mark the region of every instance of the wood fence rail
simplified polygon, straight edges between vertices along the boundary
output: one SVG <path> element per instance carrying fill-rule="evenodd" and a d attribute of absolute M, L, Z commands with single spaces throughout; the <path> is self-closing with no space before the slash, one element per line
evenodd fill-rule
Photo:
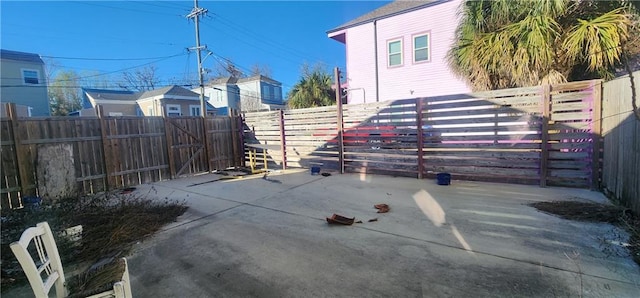
<path fill-rule="evenodd" d="M 100 117 L 46 117 L 20 118 L 16 116 L 14 104 L 7 104 L 8 118 L 0 120 L 1 160 L 1 170 L 2 184 L 0 190 L 2 208 L 21 208 L 23 197 L 35 195 L 54 198 L 65 195 L 87 194 L 190 175 L 236 166 L 243 166 L 242 120 L 240 116 L 207 118 L 195 117 L 118 117 L 103 116 L 98 107 Z"/>
<path fill-rule="evenodd" d="M 600 118 L 601 80 L 511 89 L 424 98 L 409 99 L 343 106 L 342 110 L 337 106 L 269 112 L 246 113 L 244 117 L 247 128 L 246 142 L 281 145 L 282 150 L 269 152 L 270 162 L 287 167 L 307 167 L 320 163 L 324 168 L 342 169 L 346 171 L 422 177 L 431 177 L 440 172 L 449 172 L 457 179 L 476 180 L 598 188 L 600 177 L 601 151 L 600 121 L 592 121 Z"/>

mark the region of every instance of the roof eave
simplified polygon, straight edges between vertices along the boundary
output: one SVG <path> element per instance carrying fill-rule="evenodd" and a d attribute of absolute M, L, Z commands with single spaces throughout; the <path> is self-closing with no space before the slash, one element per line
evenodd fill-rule
<path fill-rule="evenodd" d="M 407 13 L 443 3 L 453 1 L 451 0 L 436 0 L 436 1 L 424 3 L 423 5 L 418 6 L 406 9 L 396 12 L 376 17 L 352 24 L 347 25 L 343 25 L 339 27 L 327 31 L 328 36 L 329 35 L 335 32 L 342 31 L 351 28 L 359 26 L 376 21 Z"/>

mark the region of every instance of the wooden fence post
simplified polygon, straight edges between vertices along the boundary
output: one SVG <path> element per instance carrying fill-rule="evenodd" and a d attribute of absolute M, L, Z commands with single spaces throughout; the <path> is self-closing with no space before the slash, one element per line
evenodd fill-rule
<path fill-rule="evenodd" d="M 103 151 L 104 168 L 105 178 L 105 190 L 109 191 L 112 187 L 116 187 L 116 183 L 115 178 L 112 174 L 112 172 L 115 172 L 114 167 L 114 162 L 112 157 L 113 153 L 113 147 L 112 143 L 108 139 L 107 128 L 107 124 L 105 119 L 104 110 L 102 105 L 96 105 L 96 113 L 99 119 L 101 134 L 101 139 Z"/>
<path fill-rule="evenodd" d="M 540 187 L 546 187 L 547 185 L 548 168 L 549 150 L 548 146 L 549 142 L 549 130 L 551 95 L 551 85 L 543 85 L 542 92 L 542 105 L 543 103 L 542 112 L 541 139 L 540 174 Z"/>
<path fill-rule="evenodd" d="M 174 179 L 176 175 L 176 171 L 173 150 L 173 137 L 171 127 L 170 120 L 167 115 L 166 109 L 163 109 L 163 119 L 164 125 L 167 150 L 169 166 L 171 179 Z"/>
<path fill-rule="evenodd" d="M 280 110 L 279 116 L 280 134 L 281 147 L 282 159 L 282 170 L 286 170 L 287 165 L 286 150 L 286 139 L 285 134 L 284 115 L 284 111 Z"/>
<path fill-rule="evenodd" d="M 35 195 L 37 186 L 35 184 L 32 178 L 33 169 L 29 170 L 29 162 L 27 156 L 27 151 L 22 148 L 21 143 L 22 143 L 20 129 L 19 130 L 20 124 L 18 120 L 16 105 L 15 103 L 9 103 L 7 106 L 7 110 L 10 121 L 14 146 L 14 151 L 16 155 L 17 170 L 20 183 L 20 190 L 21 198 L 31 195 Z"/>
<path fill-rule="evenodd" d="M 418 179 L 423 179 L 424 165 L 423 149 L 424 141 L 422 112 L 422 104 L 423 98 L 416 98 L 416 118 L 417 132 L 418 168 Z"/>
<path fill-rule="evenodd" d="M 336 90 L 337 114 L 337 127 L 338 145 L 339 153 L 338 151 L 339 159 L 339 169 L 341 174 L 343 174 L 345 169 L 344 158 L 343 130 L 343 115 L 342 96 L 340 80 L 340 72 L 338 66 L 334 70 L 334 74 L 336 85 L 335 92 Z"/>
<path fill-rule="evenodd" d="M 212 169 L 211 164 L 211 157 L 213 154 L 209 151 L 211 150 L 209 134 L 208 129 L 207 120 L 211 118 L 208 117 L 208 113 L 205 112 L 202 117 L 199 118 L 202 120 L 203 139 L 204 147 L 204 153 L 206 161 L 206 169 L 208 173 L 211 173 Z"/>
<path fill-rule="evenodd" d="M 593 103 L 592 126 L 592 139 L 593 143 L 592 150 L 592 166 L 591 189 L 596 190 L 600 189 L 600 163 L 602 135 L 602 80 L 593 80 Z"/>
<path fill-rule="evenodd" d="M 244 122 L 242 114 L 235 115 L 238 126 L 238 130 L 237 133 L 239 133 L 239 140 L 240 150 L 238 158 L 239 158 L 239 165 L 243 167 L 247 166 L 246 165 L 245 160 L 244 129 Z"/>
<path fill-rule="evenodd" d="M 239 156 L 238 147 L 238 142 L 237 129 L 238 125 L 236 117 L 233 113 L 233 111 L 229 115 L 228 121 L 229 120 L 230 121 L 231 131 L 230 133 L 231 137 L 233 158 L 232 159 L 232 165 L 230 165 L 234 167 L 237 166 L 238 162 L 238 154 Z"/>

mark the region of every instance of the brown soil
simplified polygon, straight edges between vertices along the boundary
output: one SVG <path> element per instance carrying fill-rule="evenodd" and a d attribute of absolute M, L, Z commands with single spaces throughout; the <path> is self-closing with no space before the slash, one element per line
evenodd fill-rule
<path fill-rule="evenodd" d="M 75 264 L 92 264 L 104 258 L 113 258 L 126 255 L 135 243 L 156 232 L 164 225 L 173 221 L 187 210 L 185 203 L 166 199 L 162 201 L 151 200 L 133 191 L 126 194 L 115 192 L 104 195 L 78 198 L 63 199 L 55 203 L 45 203 L 36 209 L 2 210 L 1 240 L 2 282 L 2 290 L 26 283 L 26 278 L 9 247 L 10 243 L 19 239 L 22 232 L 28 227 L 35 226 L 38 222 L 47 221 L 53 230 L 64 268 L 70 268 Z M 67 228 L 81 224 L 83 228 L 81 242 L 73 243 L 60 236 L 60 232 Z"/>

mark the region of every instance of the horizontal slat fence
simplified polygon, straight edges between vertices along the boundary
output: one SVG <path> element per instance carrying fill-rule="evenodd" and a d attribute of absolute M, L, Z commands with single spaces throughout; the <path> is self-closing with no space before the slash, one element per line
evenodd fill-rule
<path fill-rule="evenodd" d="M 1 183 L 1 208 L 22 208 L 22 197 L 38 194 L 38 175 L 48 175 L 47 169 L 37 166 L 38 155 L 45 145 L 61 144 L 70 147 L 76 184 L 75 188 L 79 194 L 89 194 L 124 187 L 174 178 L 176 173 L 191 175 L 212 170 L 244 165 L 241 121 L 241 117 L 217 117 L 204 119 L 196 117 L 47 117 L 19 118 L 11 115 L 12 107 L 8 106 L 10 117 L 1 119 L 0 124 L 2 185 Z M 206 164 L 209 156 L 209 168 Z"/>
<path fill-rule="evenodd" d="M 462 179 L 582 187 L 596 187 L 599 180 L 599 127 L 593 124 L 592 117 L 599 117 L 601 81 L 594 80 L 556 85 L 519 88 L 415 99 L 411 99 L 343 106 L 343 152 L 337 145 L 337 106 L 276 112 L 247 113 L 245 117 L 246 124 L 253 128 L 253 141 L 265 144 L 281 144 L 287 153 L 283 158 L 280 152 L 271 152 L 274 161 L 285 161 L 285 166 L 306 166 L 325 161 L 325 167 L 340 169 L 335 164 L 342 154 L 346 171 L 422 177 L 431 177 L 440 172 L 449 172 L 457 179 Z M 282 121 L 283 132 L 279 128 Z"/>

